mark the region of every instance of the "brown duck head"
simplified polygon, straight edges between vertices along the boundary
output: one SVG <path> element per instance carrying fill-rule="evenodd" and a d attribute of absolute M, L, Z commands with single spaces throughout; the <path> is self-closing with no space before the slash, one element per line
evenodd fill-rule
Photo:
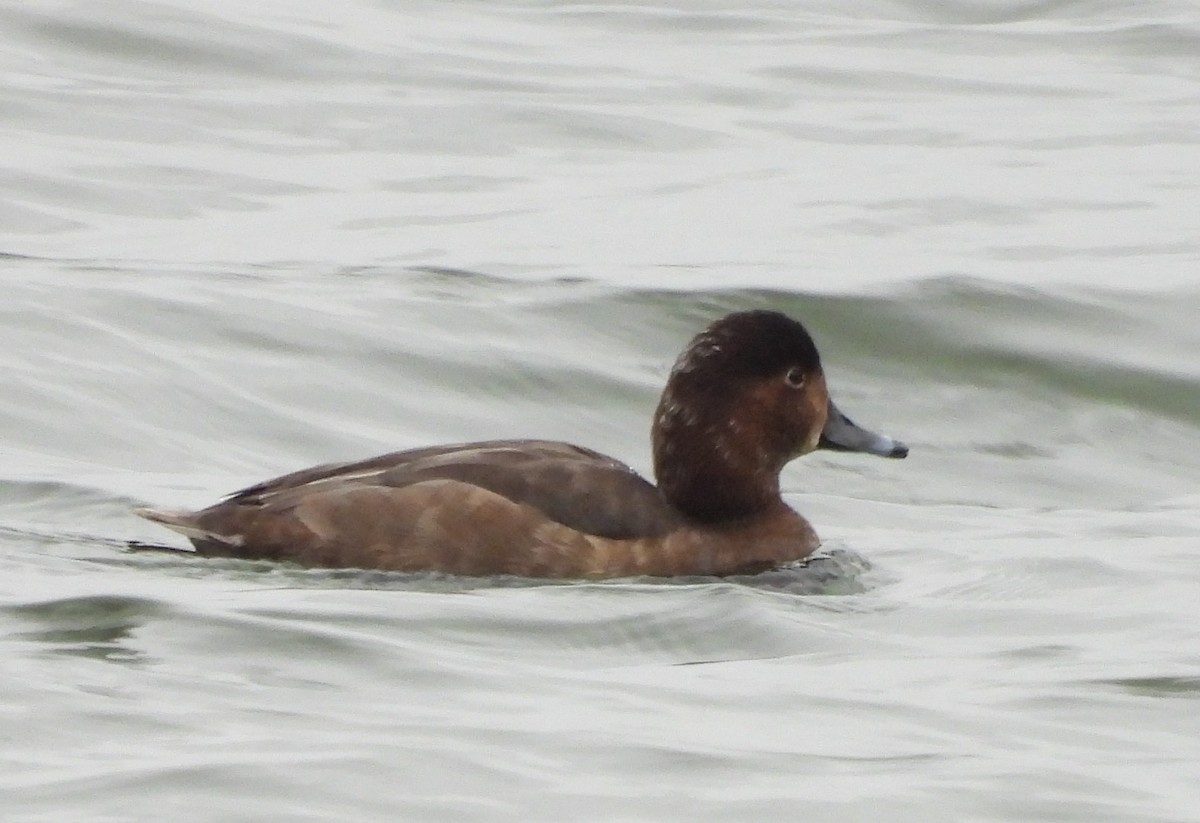
<path fill-rule="evenodd" d="M 691 520 L 713 524 L 756 517 L 784 505 L 780 495 L 779 474 L 788 461 L 819 448 L 864 452 L 889 457 L 905 457 L 906 445 L 856 426 L 830 400 L 818 350 L 802 324 L 780 313 L 760 310 L 728 314 L 698 334 L 676 360 L 658 406 L 652 428 L 654 469 L 660 490 L 668 502 Z"/>

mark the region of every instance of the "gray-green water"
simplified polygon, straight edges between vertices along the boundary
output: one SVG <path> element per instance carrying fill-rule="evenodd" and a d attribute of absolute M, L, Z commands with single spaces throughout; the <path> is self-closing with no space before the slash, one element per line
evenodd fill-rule
<path fill-rule="evenodd" d="M 0 15 L 0 717 L 0 820 L 11 821 L 443 820 L 1182 821 L 1200 820 L 1200 283 L 1200 92 L 1200 15 L 1190 3 L 727 3 L 272 4 L 115 3 L 9 4 Z M 787 497 L 825 537 L 826 554 L 802 571 L 735 579 L 552 584 L 303 569 L 127 551 L 125 542 L 165 536 L 128 513 L 133 504 L 199 505 L 243 484 L 304 465 L 436 442 L 534 435 L 598 447 L 648 472 L 648 420 L 671 360 L 692 332 L 725 310 L 776 307 L 804 320 L 820 344 L 834 397 L 853 417 L 911 444 L 905 462 L 819 453 L 786 470 Z"/>

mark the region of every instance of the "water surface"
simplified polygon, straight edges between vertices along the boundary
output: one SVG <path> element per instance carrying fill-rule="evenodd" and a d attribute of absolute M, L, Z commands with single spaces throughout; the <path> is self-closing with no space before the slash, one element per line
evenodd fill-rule
<path fill-rule="evenodd" d="M 37 3 L 0 8 L 0 669 L 0 787 L 6 820 L 440 820 L 1187 821 L 1200 809 L 1199 451 L 1198 116 L 1200 21 L 1190 3 L 807 2 L 279 4 Z M 825 538 L 824 554 L 804 569 L 740 578 L 569 583 L 319 570 L 130 550 L 127 542 L 173 540 L 128 512 L 132 505 L 200 506 L 244 484 L 302 466 L 438 442 L 528 436 L 569 439 L 649 470 L 649 418 L 672 359 L 694 331 L 726 311 L 765 306 L 802 318 L 819 341 L 834 397 L 854 418 L 910 443 L 905 462 L 818 453 L 786 469 L 785 492 Z"/>

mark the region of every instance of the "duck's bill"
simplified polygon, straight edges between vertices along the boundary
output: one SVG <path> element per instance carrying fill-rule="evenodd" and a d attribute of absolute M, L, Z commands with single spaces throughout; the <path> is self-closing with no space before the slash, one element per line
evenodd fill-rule
<path fill-rule="evenodd" d="M 862 452 L 890 458 L 905 458 L 909 450 L 906 445 L 889 437 L 869 431 L 857 425 L 837 409 L 831 400 L 828 405 L 828 416 L 817 448 L 845 451 Z"/>

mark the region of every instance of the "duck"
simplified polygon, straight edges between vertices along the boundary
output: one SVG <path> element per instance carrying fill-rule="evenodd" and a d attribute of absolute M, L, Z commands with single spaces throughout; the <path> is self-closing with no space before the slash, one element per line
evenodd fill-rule
<path fill-rule="evenodd" d="M 805 560 L 821 545 L 813 526 L 782 499 L 779 474 L 791 460 L 821 448 L 903 459 L 909 452 L 905 444 L 854 424 L 831 400 L 816 344 L 801 322 L 774 310 L 752 310 L 728 313 L 697 333 L 675 361 L 653 416 L 651 435 L 654 484 L 623 462 L 582 446 L 548 440 L 494 440 L 409 449 L 353 462 L 318 465 L 254 484 L 195 512 L 138 507 L 138 515 L 187 537 L 199 556 L 270 560 L 315 567 L 533 578 L 580 578 L 715 576 L 752 574 Z"/>

